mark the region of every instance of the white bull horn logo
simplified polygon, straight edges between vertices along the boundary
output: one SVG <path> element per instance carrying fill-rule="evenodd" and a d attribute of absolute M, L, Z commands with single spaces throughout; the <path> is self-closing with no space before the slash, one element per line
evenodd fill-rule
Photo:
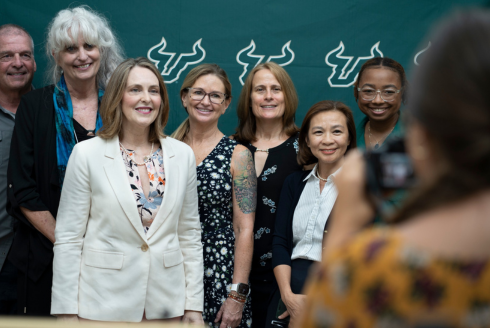
<path fill-rule="evenodd" d="M 250 45 L 244 48 L 237 53 L 236 59 L 239 64 L 243 66 L 243 71 L 239 78 L 240 83 L 244 86 L 244 79 L 250 67 L 253 68 L 262 62 L 266 55 L 258 55 L 254 53 L 256 46 L 252 39 Z M 269 56 L 266 62 L 273 61 L 281 66 L 286 66 L 293 62 L 295 54 L 290 47 L 291 41 L 290 39 L 282 48 L 282 54 L 275 56 Z"/>
<path fill-rule="evenodd" d="M 339 46 L 328 53 L 325 58 L 326 64 L 332 68 L 332 74 L 328 78 L 328 82 L 331 87 L 348 87 L 354 84 L 357 78 L 359 69 L 366 60 L 376 57 L 383 57 L 383 54 L 379 48 L 380 41 L 373 45 L 370 56 L 358 57 L 352 65 L 354 56 L 342 56 L 345 46 L 341 40 Z M 353 71 L 356 72 L 355 76 L 350 76 Z M 343 69 L 338 69 L 340 65 Z"/>
<path fill-rule="evenodd" d="M 161 42 L 149 49 L 147 55 L 148 59 L 154 63 L 157 68 L 161 71 L 161 74 L 164 78 L 166 85 L 177 81 L 183 71 L 185 71 L 188 66 L 197 64 L 203 61 L 206 55 L 206 51 L 201 45 L 202 38 L 195 42 L 193 46 L 193 51 L 190 53 L 181 53 L 175 61 L 176 52 L 166 52 L 164 51 L 167 45 L 167 42 L 163 36 Z M 163 68 L 158 65 L 163 62 L 164 62 Z"/>

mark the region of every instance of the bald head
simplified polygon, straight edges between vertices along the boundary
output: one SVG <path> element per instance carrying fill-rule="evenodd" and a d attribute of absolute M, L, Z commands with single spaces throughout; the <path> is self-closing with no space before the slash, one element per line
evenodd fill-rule
<path fill-rule="evenodd" d="M 3 24 L 5 25 L 0 25 L 0 37 L 5 35 L 6 36 L 16 36 L 23 35 L 28 36 L 31 42 L 31 51 L 34 52 L 34 43 L 32 38 L 30 34 L 22 27 L 18 25 L 14 24 Z"/>
<path fill-rule="evenodd" d="M 18 104 L 13 104 L 12 98 L 20 102 L 20 97 L 31 89 L 31 85 L 36 68 L 36 64 L 34 59 L 32 38 L 21 26 L 10 24 L 0 26 L 0 102 L 3 107 L 8 109 L 6 102 L 11 101 L 10 106 L 17 108 Z"/>

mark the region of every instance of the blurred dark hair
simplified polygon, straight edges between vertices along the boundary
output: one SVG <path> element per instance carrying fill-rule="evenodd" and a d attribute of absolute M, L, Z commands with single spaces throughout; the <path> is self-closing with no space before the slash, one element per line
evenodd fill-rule
<path fill-rule="evenodd" d="M 306 140 L 310 126 L 311 120 L 318 114 L 322 112 L 337 110 L 344 114 L 348 130 L 350 143 L 347 147 L 346 153 L 351 149 L 356 148 L 356 133 L 355 124 L 352 112 L 350 108 L 342 102 L 325 100 L 313 105 L 306 114 L 301 127 L 299 137 L 299 150 L 297 156 L 297 160 L 300 165 L 307 165 L 317 163 L 318 159 L 313 154 L 307 144 Z"/>
<path fill-rule="evenodd" d="M 354 84 L 354 95 L 357 102 L 358 98 L 358 92 L 359 82 L 363 73 L 366 69 L 375 68 L 386 68 L 390 69 L 398 74 L 401 82 L 402 91 L 402 103 L 405 104 L 407 100 L 407 98 L 409 87 L 409 83 L 406 76 L 405 71 L 402 65 L 396 61 L 390 58 L 386 57 L 376 57 L 370 59 L 363 64 L 359 72 L 356 80 Z"/>
<path fill-rule="evenodd" d="M 431 182 L 425 183 L 406 202 L 401 210 L 393 219 L 398 222 L 430 209 L 465 198 L 490 187 L 490 11 L 481 9 L 457 13 L 441 23 L 430 36 L 432 44 L 422 60 L 421 65 L 415 70 L 409 105 L 406 111 L 411 119 L 415 120 L 427 130 L 438 153 L 445 163 Z"/>

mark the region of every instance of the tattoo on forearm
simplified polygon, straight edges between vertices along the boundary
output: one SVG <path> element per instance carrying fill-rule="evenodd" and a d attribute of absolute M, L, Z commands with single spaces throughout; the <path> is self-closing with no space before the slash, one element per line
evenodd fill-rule
<path fill-rule="evenodd" d="M 254 213 L 256 211 L 257 193 L 257 181 L 255 169 L 252 157 L 250 151 L 246 150 L 240 153 L 235 166 L 234 189 L 235 197 L 239 207 L 244 214 Z"/>

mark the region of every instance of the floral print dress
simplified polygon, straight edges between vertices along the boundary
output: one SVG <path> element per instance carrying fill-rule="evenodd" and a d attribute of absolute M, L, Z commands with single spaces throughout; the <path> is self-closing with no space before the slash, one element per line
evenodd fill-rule
<path fill-rule="evenodd" d="M 146 234 L 155 218 L 162 203 L 165 186 L 165 176 L 163 162 L 163 152 L 161 148 L 159 148 L 152 153 L 149 160 L 145 163 L 148 174 L 150 185 L 148 198 L 145 196 L 142 187 L 138 167 L 133 159 L 133 151 L 128 149 L 128 155 L 123 148 L 120 148 L 122 157 L 124 161 L 129 182 L 129 183 L 137 204 L 137 208 L 142 222 L 142 227 Z"/>
<path fill-rule="evenodd" d="M 270 149 L 262 171 L 257 180 L 257 204 L 254 227 L 254 249 L 251 272 L 250 274 L 251 294 L 253 300 L 252 309 L 254 323 L 254 327 L 261 328 L 266 326 L 266 317 L 270 299 L 276 287 L 276 281 L 273 273 L 272 260 L 272 242 L 275 224 L 277 206 L 279 201 L 283 183 L 287 176 L 303 168 L 297 162 L 297 154 L 299 147 L 298 134 L 294 134 L 281 144 L 275 147 Z M 255 155 L 257 148 L 250 144 L 244 145 L 250 150 L 255 160 Z"/>
<path fill-rule="evenodd" d="M 213 150 L 197 167 L 197 177 L 199 208 L 202 232 L 202 240 L 204 255 L 204 305 L 203 318 L 206 324 L 212 327 L 220 325 L 214 323 L 215 318 L 223 303 L 227 298 L 230 291 L 233 277 L 235 237 L 233 227 L 232 178 L 230 170 L 232 154 L 238 142 L 224 136 Z M 251 300 L 249 296 L 243 311 L 241 324 L 237 327 L 251 327 L 252 322 L 251 313 Z"/>
<path fill-rule="evenodd" d="M 305 307 L 304 320 L 299 327 L 348 327 L 352 328 L 373 327 L 490 327 L 490 259 L 459 259 L 434 256 L 403 241 L 403 238 L 390 228 L 375 228 L 361 233 L 351 242 L 333 252 L 310 277 L 310 282 L 307 291 L 308 300 Z"/>

